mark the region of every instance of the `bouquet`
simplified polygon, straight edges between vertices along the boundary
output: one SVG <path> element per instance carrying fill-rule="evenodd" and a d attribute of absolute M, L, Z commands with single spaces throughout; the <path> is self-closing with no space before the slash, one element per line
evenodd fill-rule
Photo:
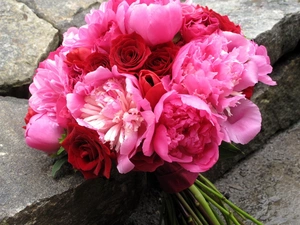
<path fill-rule="evenodd" d="M 255 84 L 261 82 L 271 86 L 277 84 L 268 75 L 272 70 L 266 48 L 245 37 L 239 26 L 211 9 L 193 3 L 176 0 L 110 0 L 101 4 L 99 10 L 92 10 L 85 18 L 86 24 L 78 28 L 72 27 L 64 33 L 62 44 L 43 61 L 39 64 L 29 89 L 31 94 L 28 111 L 25 119 L 26 125 L 25 138 L 28 146 L 40 150 L 57 159 L 53 167 L 53 176 L 66 161 L 76 170 L 82 173 L 85 179 L 100 177 L 110 178 L 110 171 L 114 165 L 121 174 L 137 171 L 153 173 L 156 177 L 163 192 L 162 224 L 242 224 L 243 219 L 249 219 L 258 224 L 259 222 L 227 200 L 202 173 L 208 170 L 218 161 L 220 149 L 235 150 L 234 143 L 246 144 L 258 134 L 261 128 L 261 115 L 259 109 L 250 99 Z"/>

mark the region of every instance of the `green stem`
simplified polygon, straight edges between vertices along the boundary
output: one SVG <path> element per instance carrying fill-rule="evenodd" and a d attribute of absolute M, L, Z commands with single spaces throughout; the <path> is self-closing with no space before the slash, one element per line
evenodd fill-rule
<path fill-rule="evenodd" d="M 220 225 L 220 224 L 217 218 L 216 218 L 209 205 L 206 201 L 205 199 L 199 190 L 194 183 L 193 185 L 189 187 L 189 190 L 193 193 L 195 197 L 204 208 L 204 209 L 207 213 L 209 217 L 212 221 L 214 225 Z"/>
<path fill-rule="evenodd" d="M 227 215 L 234 223 L 234 224 L 239 225 L 241 224 L 236 220 L 236 219 L 233 214 L 222 207 L 216 202 L 211 198 L 204 192 L 201 189 L 200 191 L 205 198 L 206 199 L 210 202 L 216 207 L 223 213 Z"/>
<path fill-rule="evenodd" d="M 185 200 L 180 193 L 177 193 L 175 194 L 177 198 L 178 198 L 181 203 L 190 214 L 197 224 L 202 225 L 203 225 L 197 216 L 186 201 Z"/>
<path fill-rule="evenodd" d="M 204 184 L 198 180 L 197 181 L 196 179 L 195 184 L 204 189 L 213 194 L 228 205 L 234 210 L 238 213 L 242 215 L 244 217 L 250 220 L 256 224 L 259 225 L 263 225 L 263 224 L 247 213 L 238 207 L 226 198 L 218 191 L 217 191 L 213 188 L 208 187 Z"/>
<path fill-rule="evenodd" d="M 165 193 L 164 194 L 163 198 L 164 196 L 165 208 L 165 223 L 169 224 L 170 225 L 179 225 L 179 223 L 178 223 L 174 207 L 174 203 L 173 200 L 169 194 Z"/>

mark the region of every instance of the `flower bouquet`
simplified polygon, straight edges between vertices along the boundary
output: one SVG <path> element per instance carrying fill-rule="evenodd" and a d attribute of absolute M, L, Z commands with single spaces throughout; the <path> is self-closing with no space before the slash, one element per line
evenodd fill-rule
<path fill-rule="evenodd" d="M 64 34 L 61 46 L 49 54 L 48 58 L 40 63 L 29 89 L 31 94 L 28 112 L 25 118 L 26 126 L 25 136 L 26 142 L 30 147 L 43 151 L 56 159 L 53 168 L 53 176 L 66 161 L 76 170 L 81 172 L 86 180 L 98 177 L 110 178 L 110 171 L 115 164 L 120 174 L 132 171 L 148 172 L 154 174 L 163 193 L 162 216 L 161 223 L 166 225 L 187 224 L 242 224 L 242 219 L 249 219 L 257 224 L 261 224 L 225 198 L 208 179 L 199 174 L 210 169 L 219 159 L 220 151 L 237 151 L 233 144 L 246 144 L 257 135 L 261 127 L 261 117 L 259 109 L 250 99 L 255 84 L 260 81 L 268 85 L 276 84 L 268 75 L 272 70 L 266 48 L 244 37 L 239 26 L 211 9 L 188 2 L 182 2 L 175 0 L 132 0 L 110 0 L 101 4 L 99 10 L 92 10 L 85 18 L 86 24 L 78 28 L 72 27 Z"/>

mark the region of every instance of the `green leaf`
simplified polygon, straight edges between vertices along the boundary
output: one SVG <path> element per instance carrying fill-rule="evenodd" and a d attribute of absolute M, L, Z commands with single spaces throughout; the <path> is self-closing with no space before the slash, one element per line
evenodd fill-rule
<path fill-rule="evenodd" d="M 220 159 L 226 159 L 231 158 L 239 154 L 244 154 L 239 148 L 234 145 L 230 143 L 225 142 L 221 142 L 223 143 L 219 146 L 219 153 Z"/>
<path fill-rule="evenodd" d="M 66 131 L 61 135 L 61 138 L 60 136 L 59 140 L 60 145 L 64 140 L 66 137 L 67 136 Z"/>
<path fill-rule="evenodd" d="M 56 154 L 57 156 L 61 154 L 66 150 L 61 146 L 57 152 Z"/>
<path fill-rule="evenodd" d="M 63 157 L 63 158 L 56 160 L 52 168 L 52 176 L 55 177 L 57 173 L 61 168 L 67 161 L 67 157 Z"/>

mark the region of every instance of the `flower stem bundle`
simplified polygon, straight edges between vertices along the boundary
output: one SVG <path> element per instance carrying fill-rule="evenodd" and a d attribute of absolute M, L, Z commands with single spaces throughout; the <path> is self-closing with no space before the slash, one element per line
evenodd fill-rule
<path fill-rule="evenodd" d="M 238 207 L 224 196 L 209 180 L 202 175 L 200 173 L 198 177 L 195 181 L 195 183 L 188 188 L 178 193 L 173 194 L 165 193 L 163 195 L 163 217 L 161 224 L 167 225 L 178 224 L 210 225 L 243 225 L 246 220 L 250 221 L 258 225 L 263 225 L 262 223 Z M 175 208 L 176 204 L 180 206 Z M 172 221 L 168 218 L 174 219 Z"/>

